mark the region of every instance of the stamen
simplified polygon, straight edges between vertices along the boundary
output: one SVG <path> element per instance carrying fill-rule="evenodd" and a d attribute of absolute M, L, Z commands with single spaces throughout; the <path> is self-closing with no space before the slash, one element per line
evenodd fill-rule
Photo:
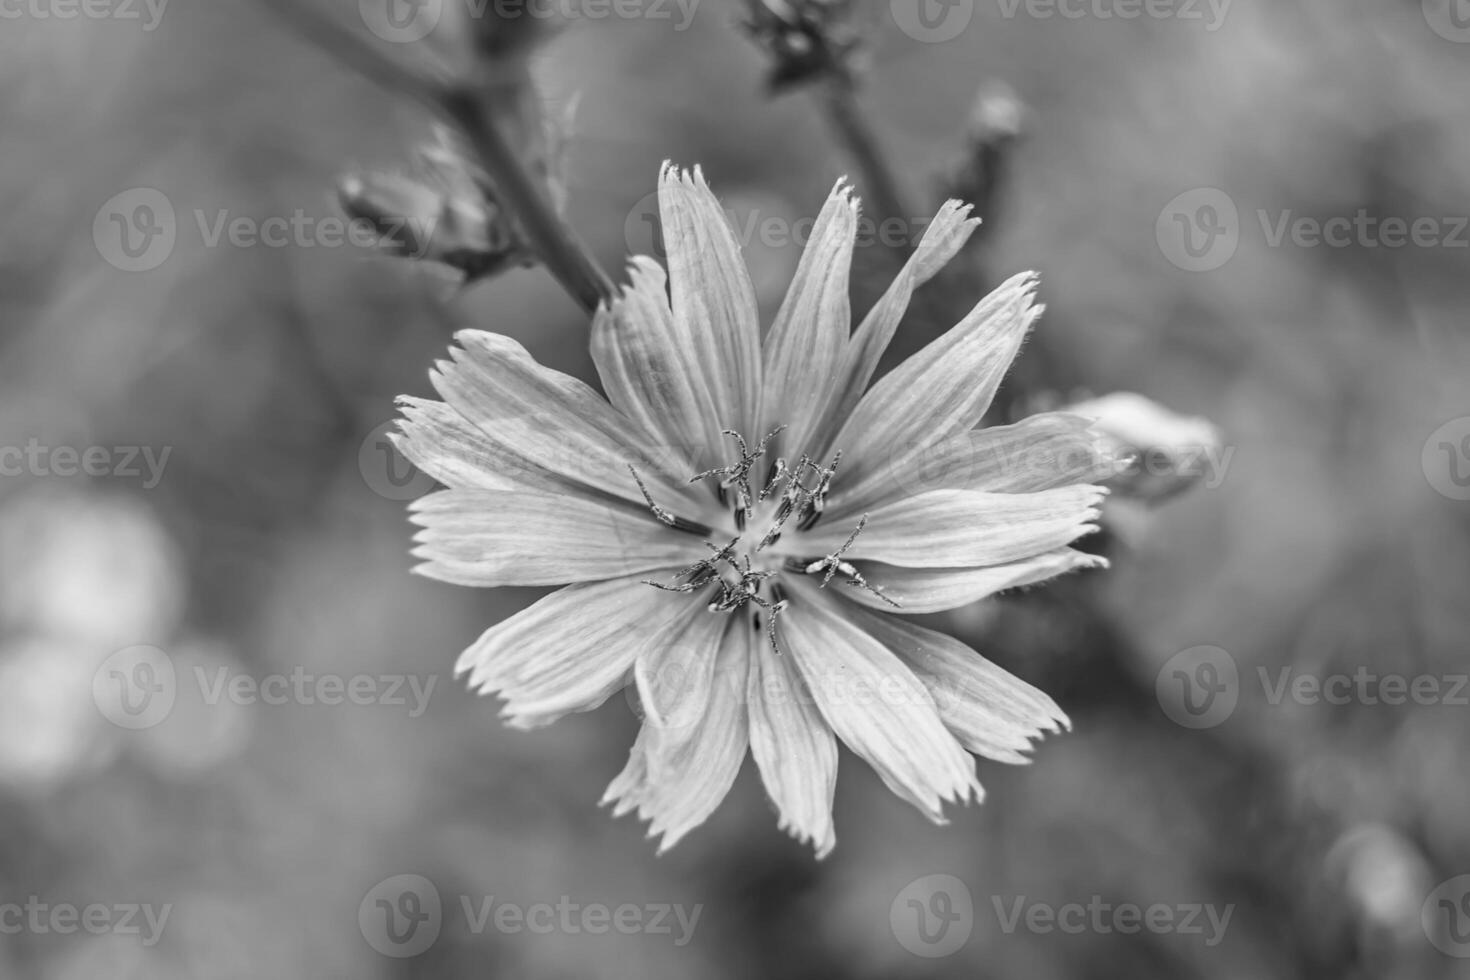
<path fill-rule="evenodd" d="M 748 514 L 754 502 L 754 497 L 750 482 L 750 468 L 767 453 L 770 441 L 787 426 L 781 425 L 773 429 L 762 439 L 752 453 L 742 435 L 738 431 L 726 429 L 721 433 L 736 439 L 739 451 L 739 461 L 728 466 L 718 467 L 698 473 L 689 480 L 691 484 L 713 477 L 719 478 L 716 488 L 722 504 L 726 502 L 725 489 L 734 487 L 736 492 L 736 515 Z"/>
<path fill-rule="evenodd" d="M 840 548 L 823 558 L 809 563 L 801 570 L 807 574 L 825 573 L 820 588 L 825 588 L 835 574 L 839 573 L 847 577 L 847 584 L 862 588 L 894 607 L 901 608 L 900 604 L 886 595 L 882 590 L 869 584 L 854 565 L 847 561 L 842 560 L 842 555 L 848 551 L 866 525 L 867 515 L 865 514 Z"/>
<path fill-rule="evenodd" d="M 826 499 L 843 454 L 837 452 L 825 468 L 804 453 L 793 467 L 784 457 L 776 458 L 767 469 L 765 481 L 757 493 L 752 484 L 752 467 L 768 454 L 771 442 L 786 426 L 774 427 L 752 448 L 736 430 L 721 430 L 736 442 L 739 454 L 737 462 L 698 473 L 689 480 L 690 484 L 713 479 L 714 492 L 722 507 L 733 503 L 736 534 L 723 548 L 706 539 L 705 543 L 713 554 L 677 572 L 671 584 L 644 580 L 648 584 L 669 592 L 691 593 L 710 587 L 708 609 L 719 614 L 748 610 L 752 627 L 759 633 L 763 628 L 776 655 L 782 655 L 776 624 L 791 603 L 778 578 L 780 573 L 824 575 L 820 587 L 825 588 L 835 575 L 842 574 L 849 585 L 863 588 L 896 608 L 899 604 L 868 583 L 852 563 L 843 559 L 867 524 L 866 514 L 839 548 L 819 560 L 805 562 L 789 557 L 773 567 L 757 569 L 751 560 L 755 554 L 779 541 L 787 525 L 795 518 L 799 530 L 811 529 L 823 515 Z M 772 523 L 758 542 L 737 557 L 736 551 L 756 504 L 778 496 Z M 635 470 L 630 467 L 646 502 L 657 518 L 669 526 L 709 533 L 709 529 L 681 519 L 658 505 Z M 769 579 L 770 599 L 761 594 Z"/>
<path fill-rule="evenodd" d="M 858 524 L 841 547 L 834 552 L 817 561 L 811 563 L 806 569 L 806 574 L 812 574 L 825 569 L 825 574 L 822 584 L 822 588 L 826 586 L 841 564 L 847 564 L 840 561 L 841 556 L 849 549 L 866 525 L 868 515 L 864 514 Z"/>
<path fill-rule="evenodd" d="M 704 544 L 716 553 L 711 558 L 698 561 L 674 573 L 674 580 L 685 578 L 689 579 L 687 583 L 671 586 L 651 580 L 642 580 L 643 583 L 665 591 L 684 593 L 693 592 L 716 580 L 723 582 L 719 575 L 718 566 L 720 562 L 733 563 L 734 549 L 740 538 L 735 537 L 725 546 L 721 548 L 708 541 Z"/>
<path fill-rule="evenodd" d="M 628 468 L 632 474 L 647 504 L 655 517 L 663 523 L 675 529 L 704 536 L 711 534 L 711 529 L 700 523 L 687 520 L 671 513 L 658 505 L 653 499 L 648 489 L 636 470 L 632 465 L 628 463 Z"/>

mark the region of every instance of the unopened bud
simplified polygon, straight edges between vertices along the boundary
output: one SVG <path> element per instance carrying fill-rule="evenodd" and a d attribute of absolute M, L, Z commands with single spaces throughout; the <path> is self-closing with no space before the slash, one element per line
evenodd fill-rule
<path fill-rule="evenodd" d="M 1012 147 L 1022 134 L 1026 108 L 1012 88 L 1003 82 L 993 81 L 982 84 L 975 98 L 967 125 L 967 138 L 963 156 L 944 181 L 942 193 L 974 205 L 976 213 L 983 219 L 982 234 L 991 234 L 996 224 L 994 219 Z"/>
<path fill-rule="evenodd" d="M 1180 415 L 1139 394 L 1118 392 L 1065 407 L 1065 412 L 1093 419 L 1095 428 L 1113 462 L 1113 475 L 1102 481 L 1121 495 L 1148 503 L 1157 503 L 1202 482 L 1207 486 L 1219 485 L 1229 458 L 1218 429 L 1206 419 Z"/>
<path fill-rule="evenodd" d="M 767 82 L 771 90 L 777 92 L 821 78 L 851 79 L 854 67 L 853 61 L 861 45 L 861 37 L 852 22 L 852 0 L 749 0 L 745 30 L 771 56 L 773 63 Z"/>
<path fill-rule="evenodd" d="M 367 221 L 380 236 L 385 250 L 403 257 L 441 263 L 459 271 L 468 279 L 477 279 L 513 266 L 534 264 L 534 256 L 495 199 L 486 179 L 472 168 L 445 133 L 439 133 L 438 141 L 419 150 L 420 176 L 378 173 L 348 175 L 339 184 L 339 199 L 344 210 L 352 219 Z"/>

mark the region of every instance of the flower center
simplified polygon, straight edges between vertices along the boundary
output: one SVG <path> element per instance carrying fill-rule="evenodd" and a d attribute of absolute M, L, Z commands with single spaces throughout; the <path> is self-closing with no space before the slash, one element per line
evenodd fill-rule
<path fill-rule="evenodd" d="M 840 548 L 817 559 L 800 550 L 801 532 L 811 530 L 820 520 L 842 455 L 839 450 L 825 467 L 804 454 L 794 466 L 783 457 L 762 466 L 772 441 L 786 426 L 777 426 L 752 449 L 740 432 L 722 430 L 738 444 L 737 461 L 696 474 L 688 482 L 710 481 L 721 506 L 729 509 L 733 535 L 724 545 L 705 539 L 711 555 L 677 572 L 672 583 L 644 582 L 665 591 L 692 593 L 708 592 L 710 611 L 722 613 L 749 610 L 752 627 L 760 631 L 763 618 L 772 647 L 780 654 L 775 627 L 777 617 L 788 608 L 789 600 L 779 580 L 782 574 L 822 575 L 822 589 L 839 573 L 849 585 L 863 588 L 893 606 L 899 605 L 869 583 L 844 556 L 867 524 L 865 514 Z M 635 469 L 633 474 L 653 515 L 668 526 L 693 533 L 706 533 L 706 526 L 682 519 L 657 505 Z"/>

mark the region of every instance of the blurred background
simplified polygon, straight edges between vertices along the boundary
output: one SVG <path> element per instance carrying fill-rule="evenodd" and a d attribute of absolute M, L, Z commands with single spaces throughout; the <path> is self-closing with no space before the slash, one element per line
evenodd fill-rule
<path fill-rule="evenodd" d="M 856 105 L 918 221 L 958 185 L 979 188 L 986 227 L 957 273 L 923 293 L 898 342 L 912 350 L 1010 272 L 1040 269 L 1048 312 L 1002 399 L 1005 414 L 1126 390 L 1218 427 L 1229 464 L 1166 503 L 1118 503 L 1100 540 L 1114 567 L 934 620 L 1059 701 L 1075 729 L 1041 744 L 1029 768 L 980 762 L 989 799 L 934 828 L 845 753 L 837 793 L 838 849 L 823 863 L 780 833 L 750 764 L 711 821 L 661 858 L 639 824 L 596 807 L 639 724 L 624 698 L 531 734 L 512 732 L 449 675 L 456 655 L 484 629 L 539 597 L 539 590 L 469 591 L 409 576 L 407 502 L 430 487 L 386 448 L 396 394 L 430 395 L 426 372 L 459 325 L 509 333 L 545 363 L 592 380 L 585 313 L 538 267 L 467 283 L 332 232 L 344 173 L 412 173 L 431 132 L 424 110 L 350 71 L 253 2 L 0 3 L 0 209 L 0 977 L 488 977 L 1438 978 L 1470 975 L 1470 692 L 1454 680 L 1470 670 L 1469 410 L 1470 14 L 1459 0 L 1235 0 L 1231 4 L 1082 2 L 878 0 L 848 12 L 864 43 Z M 809 85 L 770 91 L 771 58 L 739 25 L 749 12 L 734 0 L 645 3 L 623 16 L 579 16 L 529 62 L 548 119 L 575 111 L 561 165 L 569 220 L 609 270 L 652 243 L 646 212 L 661 160 L 700 164 L 735 216 L 796 224 L 844 173 L 873 201 L 840 122 Z M 546 933 L 475 916 L 492 906 L 638 907 L 637 928 L 595 932 L 574 914 Z M 1361 676 L 1435 680 L 1439 694 L 1398 704 L 1373 680 L 1337 701 L 1280 693 L 1280 678 Z M 789 235 L 750 234 L 743 242 L 767 314 L 775 309 L 800 251 Z M 895 272 L 901 251 L 877 241 L 857 248 L 854 305 L 864 311 Z M 423 917 L 436 897 L 435 933 L 409 951 L 373 932 L 377 902 Z M 394 59 L 433 46 L 378 41 L 364 0 L 317 7 Z M 1114 910 L 1166 908 L 1170 924 L 1126 930 Z M 1310 234 L 1337 218 L 1356 223 L 1333 242 Z M 1224 700 L 1192 701 L 1181 672 Z M 1394 246 L 1391 217 L 1424 233 Z"/>

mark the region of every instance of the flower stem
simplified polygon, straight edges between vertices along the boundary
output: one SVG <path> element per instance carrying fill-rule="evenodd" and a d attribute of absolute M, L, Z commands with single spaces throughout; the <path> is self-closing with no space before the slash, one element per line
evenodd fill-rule
<path fill-rule="evenodd" d="M 293 26 L 308 40 L 382 88 L 415 99 L 461 131 L 497 190 L 497 201 L 518 225 L 547 268 L 569 294 L 589 313 L 614 295 L 614 286 L 586 247 L 557 213 L 543 184 L 532 175 L 498 124 L 493 87 L 471 87 L 439 76 L 412 71 L 308 6 L 291 0 L 259 0 Z"/>
<path fill-rule="evenodd" d="M 489 105 L 474 90 L 456 89 L 445 94 L 444 114 L 461 130 L 497 190 L 497 201 L 505 206 L 549 270 L 573 298 L 590 313 L 614 296 L 613 284 L 586 247 L 556 213 L 542 185 L 531 176 L 520 157 L 506 140 Z"/>
<path fill-rule="evenodd" d="M 823 82 L 823 96 L 830 121 L 861 172 L 864 184 L 882 218 L 914 219 L 917 213 L 905 205 L 903 195 L 872 128 L 857 102 L 853 82 L 847 77 L 833 76 Z"/>

